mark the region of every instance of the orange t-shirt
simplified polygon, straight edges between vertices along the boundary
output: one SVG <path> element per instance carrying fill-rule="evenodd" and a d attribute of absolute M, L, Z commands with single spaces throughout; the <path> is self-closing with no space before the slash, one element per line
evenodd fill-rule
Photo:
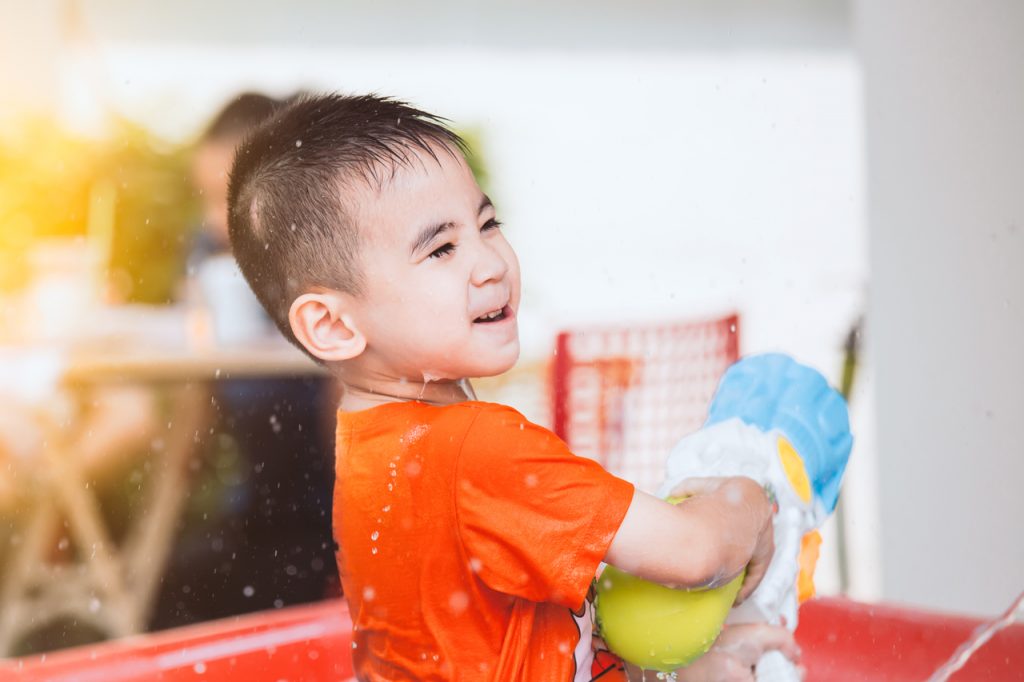
<path fill-rule="evenodd" d="M 562 440 L 506 406 L 470 401 L 441 407 L 406 401 L 338 415 L 334 533 L 339 545 L 338 568 L 354 622 L 353 652 L 356 675 L 359 680 L 517 680 L 566 682 L 590 679 L 590 621 L 586 597 L 590 584 L 633 498 L 633 485 L 609 474 L 594 461 L 573 455 Z"/>

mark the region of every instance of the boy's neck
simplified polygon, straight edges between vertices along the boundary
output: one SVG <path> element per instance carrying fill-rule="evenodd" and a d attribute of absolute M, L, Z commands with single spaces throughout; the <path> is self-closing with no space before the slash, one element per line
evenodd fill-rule
<path fill-rule="evenodd" d="M 347 381 L 342 377 L 343 394 L 339 406 L 342 411 L 349 412 L 364 410 L 387 403 L 415 401 L 436 405 L 445 405 L 477 399 L 468 379 L 428 381 L 388 380 L 365 381 Z"/>

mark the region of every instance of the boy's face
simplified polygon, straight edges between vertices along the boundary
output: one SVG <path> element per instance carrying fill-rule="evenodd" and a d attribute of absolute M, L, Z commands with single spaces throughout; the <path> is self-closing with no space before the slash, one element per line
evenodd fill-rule
<path fill-rule="evenodd" d="M 380 189 L 361 184 L 350 193 L 361 238 L 360 263 L 363 287 L 355 307 L 359 326 L 367 341 L 362 365 L 370 371 L 413 381 L 489 376 L 508 370 L 519 356 L 517 317 L 520 295 L 520 276 L 517 258 L 496 221 L 495 210 L 478 185 L 460 153 L 435 146 L 436 159 L 419 150 L 410 163 L 399 167 Z"/>

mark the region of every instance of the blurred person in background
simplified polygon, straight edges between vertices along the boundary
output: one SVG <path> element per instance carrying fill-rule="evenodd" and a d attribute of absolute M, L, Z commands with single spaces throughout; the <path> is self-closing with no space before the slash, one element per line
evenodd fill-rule
<path fill-rule="evenodd" d="M 153 623 L 155 629 L 322 599 L 339 591 L 331 528 L 331 514 L 334 390 L 327 377 L 223 379 L 212 386 L 213 435 L 207 440 L 190 494 L 190 508 L 177 546 L 170 560 Z M 231 100 L 214 118 L 200 138 L 191 171 L 202 205 L 202 223 L 193 240 L 187 262 L 186 296 L 190 305 L 208 309 L 214 329 L 238 342 L 238 327 L 247 326 L 250 337 L 242 340 L 258 343 L 272 337 L 272 326 L 243 281 L 240 288 L 231 284 L 235 270 L 227 235 L 227 182 L 235 148 L 251 128 L 284 102 L 258 93 L 245 93 Z M 260 315 L 255 325 L 241 317 L 240 310 Z M 230 272 L 222 267 L 230 261 Z"/>

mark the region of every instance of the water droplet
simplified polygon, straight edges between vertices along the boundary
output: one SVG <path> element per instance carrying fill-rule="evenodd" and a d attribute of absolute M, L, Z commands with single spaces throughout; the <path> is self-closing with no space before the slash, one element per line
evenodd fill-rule
<path fill-rule="evenodd" d="M 378 552 L 378 548 L 376 547 L 372 547 L 371 550 L 371 554 L 376 555 Z"/>
<path fill-rule="evenodd" d="M 391 505 L 387 505 L 382 508 L 382 510 L 385 514 L 386 513 L 390 511 L 391 507 Z"/>
<path fill-rule="evenodd" d="M 449 598 L 449 607 L 452 612 L 456 614 L 459 614 L 465 611 L 469 605 L 469 598 L 468 594 L 462 591 L 454 591 Z"/>
<path fill-rule="evenodd" d="M 250 585 L 246 585 L 242 591 L 244 596 L 248 598 L 253 596 L 255 592 L 254 588 Z"/>
<path fill-rule="evenodd" d="M 372 532 L 371 537 L 371 541 L 376 541 L 379 537 L 379 531 L 374 531 Z"/>
<path fill-rule="evenodd" d="M 371 586 L 365 586 L 362 592 L 362 596 L 365 601 L 374 601 L 376 594 L 375 589 Z"/>
<path fill-rule="evenodd" d="M 302 142 L 301 139 L 299 139 L 295 141 L 295 144 L 296 148 L 300 148 L 302 146 Z"/>
<path fill-rule="evenodd" d="M 204 674 L 206 671 L 206 667 L 205 663 L 200 661 L 194 664 L 193 669 L 196 674 Z"/>
<path fill-rule="evenodd" d="M 273 604 L 275 608 L 282 608 L 284 604 L 282 600 L 279 598 L 274 600 Z"/>

